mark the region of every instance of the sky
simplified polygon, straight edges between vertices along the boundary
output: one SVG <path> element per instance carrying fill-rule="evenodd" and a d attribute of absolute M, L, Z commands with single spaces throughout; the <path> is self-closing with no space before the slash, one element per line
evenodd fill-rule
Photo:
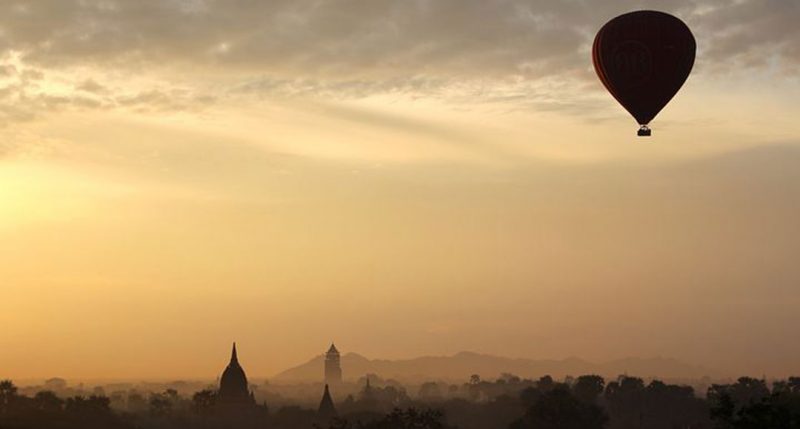
<path fill-rule="evenodd" d="M 341 351 L 385 358 L 451 354 L 466 350 L 514 357 L 607 359 L 665 356 L 735 374 L 782 376 L 800 373 L 796 310 L 800 304 L 800 123 L 800 2 L 778 0 L 591 1 L 587 0 L 225 0 L 7 0 L 0 9 L 0 378 L 211 378 L 223 371 L 233 341 L 250 376 L 269 376 L 323 352 L 333 339 Z M 606 92 L 592 70 L 590 50 L 595 31 L 617 14 L 644 8 L 671 12 L 691 26 L 698 43 L 696 67 L 682 90 L 652 123 L 653 138 L 636 139 L 636 123 Z"/>

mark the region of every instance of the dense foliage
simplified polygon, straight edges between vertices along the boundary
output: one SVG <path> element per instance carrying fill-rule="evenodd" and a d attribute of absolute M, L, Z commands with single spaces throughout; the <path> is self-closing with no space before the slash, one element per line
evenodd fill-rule
<path fill-rule="evenodd" d="M 338 417 L 321 417 L 315 410 L 294 406 L 285 406 L 273 411 L 262 405 L 231 414 L 220 412 L 214 390 L 202 390 L 187 398 L 170 389 L 144 397 L 137 394 L 128 396 L 128 402 L 136 406 L 135 411 L 115 409 L 107 396 L 99 395 L 61 397 L 44 389 L 31 396 L 23 395 L 11 381 L 0 381 L 0 429 L 26 429 L 119 428 L 164 429 L 193 428 L 204 429 L 234 427 L 247 428 L 402 429 L 481 429 L 498 428 L 521 429 L 674 429 L 800 429 L 800 378 L 794 377 L 768 385 L 767 381 L 744 377 L 731 384 L 713 384 L 702 398 L 691 387 L 666 384 L 657 380 L 646 383 L 640 378 L 623 376 L 607 383 L 601 376 L 589 375 L 558 382 L 547 376 L 534 380 L 524 380 L 508 374 L 490 383 L 475 376 L 462 386 L 444 386 L 431 382 L 420 387 L 418 399 L 412 399 L 396 386 L 374 386 L 337 404 Z M 448 396 L 448 392 L 466 392 L 466 397 Z"/>

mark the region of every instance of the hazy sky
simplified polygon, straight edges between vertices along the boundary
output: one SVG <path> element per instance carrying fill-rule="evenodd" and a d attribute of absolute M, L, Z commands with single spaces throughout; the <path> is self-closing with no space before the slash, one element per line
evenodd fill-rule
<path fill-rule="evenodd" d="M 800 343 L 797 338 L 800 274 L 800 2 L 780 0 L 647 1 L 545 0 L 127 0 L 7 0 L 0 9 L 0 377 L 215 377 L 226 365 L 231 341 L 239 341 L 241 361 L 250 375 L 270 375 L 324 351 L 333 338 L 341 350 L 388 358 L 473 351 L 531 358 L 667 356 L 736 373 L 779 375 L 800 372 Z M 694 72 L 681 92 L 653 123 L 653 138 L 636 139 L 636 124 L 604 90 L 591 69 L 590 47 L 595 31 L 614 15 L 640 8 L 664 9 L 684 19 L 695 32 L 699 52 Z"/>

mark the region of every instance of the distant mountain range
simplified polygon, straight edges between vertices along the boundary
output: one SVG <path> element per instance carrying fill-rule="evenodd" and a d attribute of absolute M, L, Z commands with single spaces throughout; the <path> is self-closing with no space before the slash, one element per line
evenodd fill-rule
<path fill-rule="evenodd" d="M 621 374 L 627 374 L 645 378 L 676 379 L 699 379 L 706 376 L 717 378 L 721 375 L 716 371 L 667 358 L 632 358 L 620 359 L 602 363 L 594 363 L 576 358 L 569 358 L 562 360 L 548 360 L 516 359 L 469 352 L 461 352 L 452 356 L 426 357 L 398 360 L 370 359 L 355 353 L 349 353 L 342 356 L 341 364 L 345 380 L 355 380 L 367 374 L 375 374 L 383 378 L 413 383 L 430 380 L 438 380 L 456 382 L 466 382 L 472 374 L 478 374 L 481 378 L 489 380 L 495 379 L 503 373 L 510 373 L 523 378 L 536 378 L 548 374 L 557 379 L 570 375 L 597 374 L 606 377 L 615 377 Z M 320 382 L 324 369 L 324 356 L 320 355 L 305 363 L 280 373 L 269 380 L 280 384 L 287 383 Z"/>

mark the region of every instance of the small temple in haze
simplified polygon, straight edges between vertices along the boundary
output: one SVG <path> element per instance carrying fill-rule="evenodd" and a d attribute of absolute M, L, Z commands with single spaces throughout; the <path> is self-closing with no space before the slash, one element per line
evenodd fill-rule
<path fill-rule="evenodd" d="M 328 384 L 325 384 L 323 396 L 320 403 L 318 410 L 318 415 L 323 418 L 328 418 L 335 417 L 337 414 L 332 398 L 330 394 Z"/>

